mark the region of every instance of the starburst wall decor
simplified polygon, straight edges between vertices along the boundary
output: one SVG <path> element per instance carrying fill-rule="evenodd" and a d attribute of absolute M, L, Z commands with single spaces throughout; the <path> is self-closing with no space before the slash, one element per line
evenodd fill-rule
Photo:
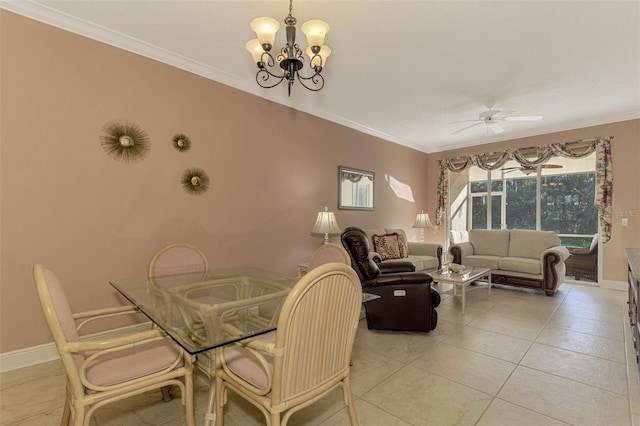
<path fill-rule="evenodd" d="M 177 134 L 172 138 L 173 145 L 175 149 L 181 152 L 184 152 L 189 150 L 191 146 L 191 141 L 188 136 L 187 136 L 183 134 Z"/>
<path fill-rule="evenodd" d="M 116 160 L 127 163 L 139 161 L 144 158 L 150 149 L 150 139 L 146 131 L 144 130 L 136 123 L 124 120 L 115 120 L 107 123 L 103 126 L 103 130 L 104 134 L 100 136 L 100 143 L 107 154 Z"/>
<path fill-rule="evenodd" d="M 201 169 L 197 168 L 189 168 L 183 172 L 181 179 L 182 186 L 187 193 L 194 195 L 200 195 L 207 191 L 209 184 L 209 178 L 205 172 Z"/>

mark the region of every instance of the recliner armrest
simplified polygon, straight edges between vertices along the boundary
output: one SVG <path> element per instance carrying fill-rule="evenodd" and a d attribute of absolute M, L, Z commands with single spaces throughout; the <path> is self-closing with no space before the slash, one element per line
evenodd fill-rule
<path fill-rule="evenodd" d="M 398 262 L 391 262 L 377 263 L 380 270 L 381 274 L 398 273 L 415 272 L 415 266 L 412 262 L 406 261 L 402 261 Z"/>
<path fill-rule="evenodd" d="M 404 272 L 400 273 L 381 274 L 374 278 L 362 281 L 363 288 L 396 285 L 429 285 L 433 281 L 431 276 L 429 274 L 422 272 Z"/>

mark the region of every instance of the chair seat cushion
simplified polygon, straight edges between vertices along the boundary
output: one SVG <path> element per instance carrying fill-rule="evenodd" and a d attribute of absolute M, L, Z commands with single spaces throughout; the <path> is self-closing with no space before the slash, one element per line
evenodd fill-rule
<path fill-rule="evenodd" d="M 231 345 L 224 348 L 224 357 L 227 367 L 232 373 L 258 388 L 265 389 L 267 385 L 267 377 L 264 370 L 261 365 L 249 351 L 240 345 Z M 256 338 L 264 342 L 272 343 L 275 342 L 275 336 L 276 332 L 272 331 Z M 267 362 L 271 365 L 273 364 L 273 356 L 267 353 L 261 352 L 261 354 Z"/>
<path fill-rule="evenodd" d="M 413 262 L 416 267 L 416 271 L 437 269 L 439 264 L 438 260 L 439 259 L 433 256 L 421 255 L 409 255 L 406 260 Z M 420 268 L 417 266 L 420 265 Z"/>
<path fill-rule="evenodd" d="M 88 366 L 86 376 L 91 383 L 102 386 L 113 385 L 149 375 L 162 370 L 174 363 L 181 355 L 181 351 L 177 345 L 170 341 L 162 340 L 107 354 L 99 357 Z"/>

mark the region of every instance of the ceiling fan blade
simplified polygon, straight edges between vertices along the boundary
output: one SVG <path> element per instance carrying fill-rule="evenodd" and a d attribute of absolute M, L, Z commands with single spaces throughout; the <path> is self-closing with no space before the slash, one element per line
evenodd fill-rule
<path fill-rule="evenodd" d="M 480 122 L 480 120 L 476 120 L 478 119 L 474 120 L 465 120 L 450 122 L 447 124 L 453 124 L 469 122 Z"/>
<path fill-rule="evenodd" d="M 456 134 L 479 125 L 483 123 L 482 121 L 477 121 L 475 123 L 460 129 L 453 132 L 450 134 Z"/>
<path fill-rule="evenodd" d="M 543 119 L 543 116 L 542 116 L 536 115 L 538 116 L 519 116 L 507 117 L 503 118 L 503 120 L 508 121 L 539 121 Z"/>
<path fill-rule="evenodd" d="M 510 110 L 506 110 L 508 111 L 500 111 L 493 115 L 492 118 L 494 120 L 500 120 L 504 119 L 509 115 L 514 113 L 516 111 Z"/>
<path fill-rule="evenodd" d="M 503 132 L 504 132 L 504 128 L 499 124 L 495 122 L 488 124 L 489 129 L 495 134 L 499 134 Z"/>
<path fill-rule="evenodd" d="M 539 167 L 547 169 L 555 169 L 564 167 L 562 165 L 554 164 L 543 164 L 539 166 Z"/>

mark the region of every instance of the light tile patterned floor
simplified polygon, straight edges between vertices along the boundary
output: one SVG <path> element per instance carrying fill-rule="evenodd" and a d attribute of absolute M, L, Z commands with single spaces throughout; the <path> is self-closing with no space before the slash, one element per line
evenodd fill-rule
<path fill-rule="evenodd" d="M 506 425 L 640 425 L 640 390 L 637 367 L 631 362 L 631 347 L 624 341 L 628 334 L 626 293 L 587 286 L 565 284 L 555 296 L 495 286 L 490 298 L 485 291 L 469 292 L 466 315 L 462 315 L 459 301 L 446 295 L 438 309 L 440 321 L 437 329 L 430 333 L 386 332 L 369 331 L 363 320 L 354 345 L 352 379 L 360 425 L 376 426 L 469 425 L 485 426 Z M 0 376 L 0 425 L 44 426 L 59 424 L 64 396 L 64 374 L 59 362 L 55 361 L 5 373 Z M 165 404 L 157 391 L 98 410 L 92 424 L 100 426 L 131 425 L 184 426 L 179 398 Z M 349 422 L 340 392 L 335 392 L 327 398 L 293 416 L 290 426 L 346 426 Z M 259 411 L 230 393 L 224 423 L 229 426 L 249 426 L 265 424 Z M 202 424 L 208 389 L 203 380 L 197 380 L 195 393 L 197 424 Z"/>

